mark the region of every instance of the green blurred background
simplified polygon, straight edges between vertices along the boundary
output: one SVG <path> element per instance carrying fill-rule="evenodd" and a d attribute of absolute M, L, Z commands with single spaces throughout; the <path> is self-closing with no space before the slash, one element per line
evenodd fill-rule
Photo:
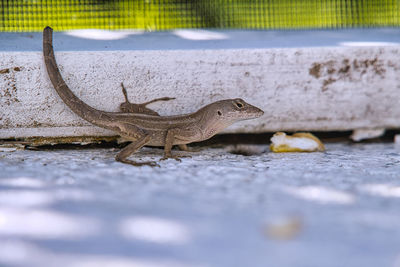
<path fill-rule="evenodd" d="M 63 30 L 89 28 L 106 29 L 142 29 L 150 31 L 157 30 L 166 30 L 180 28 L 216 28 L 239 29 L 306 29 L 329 28 L 366 27 L 395 27 L 400 26 L 400 0 L 257 0 L 146 0 L 97 1 L 93 0 L 63 0 L 59 1 L 47 0 L 34 0 L 30 1 L 22 0 L 0 0 L 0 31 L 41 31 L 45 25 L 50 25 L 56 30 Z"/>

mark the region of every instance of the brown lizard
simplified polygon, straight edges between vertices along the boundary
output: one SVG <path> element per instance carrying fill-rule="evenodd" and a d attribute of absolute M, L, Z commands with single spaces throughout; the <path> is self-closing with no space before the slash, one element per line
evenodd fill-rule
<path fill-rule="evenodd" d="M 120 105 L 121 112 L 109 112 L 98 110 L 88 105 L 79 99 L 68 87 L 63 79 L 57 66 L 54 54 L 52 42 L 52 28 L 46 27 L 43 32 L 43 51 L 45 63 L 49 77 L 56 91 L 65 104 L 76 114 L 87 121 L 97 126 L 114 131 L 119 135 L 132 142 L 120 151 L 116 157 L 117 161 L 137 166 L 145 165 L 158 166 L 157 162 L 137 162 L 128 159 L 129 156 L 144 146 L 164 146 L 164 159 L 172 158 L 180 160 L 172 155 L 171 150 L 173 145 L 178 145 L 181 149 L 185 150 L 188 143 L 203 141 L 210 138 L 230 125 L 238 121 L 256 118 L 262 116 L 264 112 L 260 109 L 247 103 L 241 98 L 221 100 L 205 106 L 196 112 L 184 115 L 166 116 L 161 116 L 154 111 L 145 107 L 146 105 L 155 101 L 164 101 L 172 99 L 167 97 L 157 99 L 141 104 L 134 104 L 129 102 L 125 89 L 121 83 L 126 102 Z"/>

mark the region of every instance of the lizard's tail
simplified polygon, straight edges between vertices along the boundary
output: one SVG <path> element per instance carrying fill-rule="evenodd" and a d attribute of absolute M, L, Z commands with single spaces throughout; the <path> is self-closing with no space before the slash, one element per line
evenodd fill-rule
<path fill-rule="evenodd" d="M 112 130 L 111 124 L 112 126 L 113 117 L 106 112 L 98 110 L 88 105 L 79 99 L 69 88 L 66 84 L 61 75 L 56 62 L 52 42 L 52 33 L 53 31 L 51 27 L 47 26 L 43 32 L 43 50 L 44 60 L 47 70 L 50 79 L 55 89 L 60 97 L 67 106 L 75 113 L 82 118 L 95 125 Z"/>

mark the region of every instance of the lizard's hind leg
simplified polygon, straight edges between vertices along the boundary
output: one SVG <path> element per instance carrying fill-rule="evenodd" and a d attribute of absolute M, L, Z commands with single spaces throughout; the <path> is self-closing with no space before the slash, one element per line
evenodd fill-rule
<path fill-rule="evenodd" d="M 134 166 L 141 166 L 145 165 L 153 167 L 159 167 L 159 165 L 155 162 L 138 162 L 131 160 L 127 159 L 129 156 L 141 148 L 145 145 L 150 141 L 151 137 L 150 135 L 146 135 L 133 142 L 124 148 L 117 154 L 115 159 L 120 162 L 133 165 Z"/>
<path fill-rule="evenodd" d="M 144 103 L 139 104 L 131 103 L 128 99 L 127 92 L 123 84 L 124 83 L 121 83 L 122 91 L 124 95 L 125 100 L 126 101 L 120 104 L 120 109 L 122 112 L 131 113 L 138 113 L 150 115 L 159 116 L 159 114 L 155 111 L 146 107 L 149 104 L 159 101 L 167 101 L 175 99 L 175 98 L 166 97 L 158 98 L 152 100 Z"/>

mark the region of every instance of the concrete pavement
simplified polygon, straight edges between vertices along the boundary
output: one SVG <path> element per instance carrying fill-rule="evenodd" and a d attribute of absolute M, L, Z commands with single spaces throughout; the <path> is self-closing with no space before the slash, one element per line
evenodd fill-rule
<path fill-rule="evenodd" d="M 252 146 L 250 156 L 232 154 L 233 147 L 208 148 L 178 162 L 171 160 L 161 162 L 161 168 L 134 167 L 115 162 L 116 149 L 110 148 L 35 151 L 23 150 L 0 152 L 0 265 L 7 266 L 223 266 L 299 266 L 310 267 L 379 266 L 400 267 L 400 148 L 392 144 L 356 144 L 328 143 L 326 153 L 298 153 L 276 154 L 268 152 L 267 146 Z M 144 160 L 162 157 L 162 150 L 146 148 L 135 156 Z"/>

